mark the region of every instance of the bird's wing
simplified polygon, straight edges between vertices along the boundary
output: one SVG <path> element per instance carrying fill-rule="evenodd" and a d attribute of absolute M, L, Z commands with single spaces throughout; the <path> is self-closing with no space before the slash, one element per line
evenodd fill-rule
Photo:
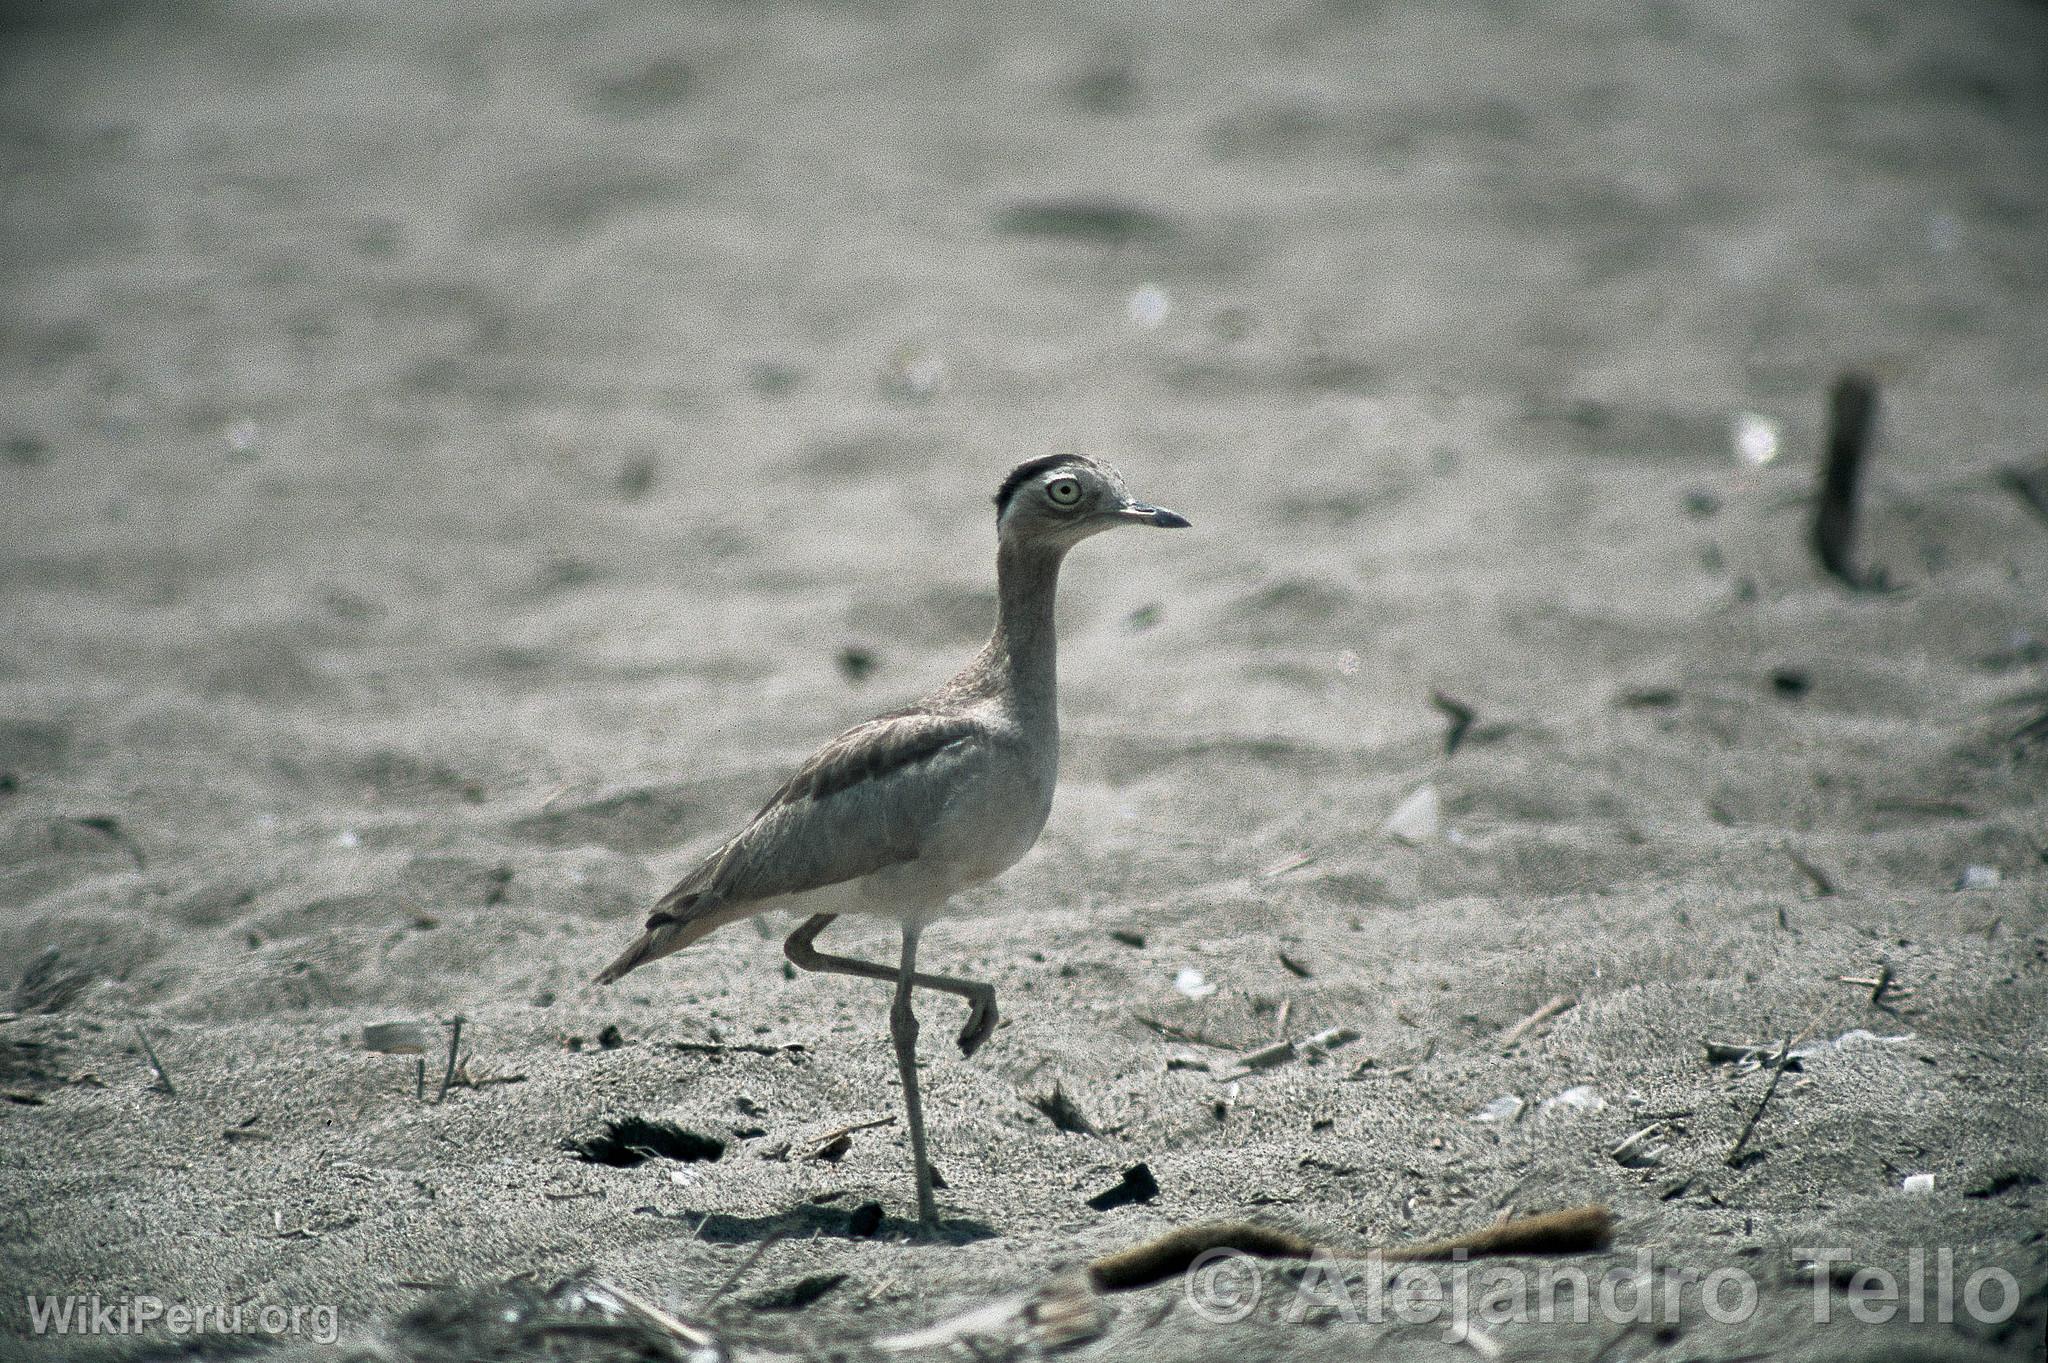
<path fill-rule="evenodd" d="M 819 888 L 864 876 L 885 866 L 915 859 L 931 816 L 944 799 L 946 783 L 929 768 L 984 731 L 977 720 L 912 708 L 875 717 L 851 728 L 821 748 L 769 798 L 750 823 L 684 882 L 705 878 L 688 893 L 712 895 L 728 903 L 755 901 Z"/>
<path fill-rule="evenodd" d="M 599 978 L 608 982 L 645 962 L 681 949 L 720 925 L 746 915 L 745 905 L 848 881 L 919 856 L 922 836 L 949 792 L 944 770 L 933 765 L 957 761 L 967 743 L 987 732 L 978 720 L 914 707 L 878 716 L 851 728 L 821 748 L 769 798 L 747 827 L 708 856 L 657 902 L 640 939 Z"/>

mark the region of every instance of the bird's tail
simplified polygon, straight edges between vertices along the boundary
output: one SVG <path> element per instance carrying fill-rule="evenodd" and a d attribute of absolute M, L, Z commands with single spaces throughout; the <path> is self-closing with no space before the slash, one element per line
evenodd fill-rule
<path fill-rule="evenodd" d="M 644 964 L 685 949 L 718 928 L 752 915 L 763 906 L 756 903 L 735 904 L 704 895 L 672 893 L 657 905 L 640 936 L 625 951 L 594 978 L 597 984 L 611 984 Z"/>

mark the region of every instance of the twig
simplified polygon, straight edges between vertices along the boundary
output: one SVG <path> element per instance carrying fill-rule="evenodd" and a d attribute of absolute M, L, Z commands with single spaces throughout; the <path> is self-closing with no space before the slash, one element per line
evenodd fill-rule
<path fill-rule="evenodd" d="M 704 1300 L 706 1308 L 721 1298 L 741 1281 L 771 1248 L 784 1238 L 784 1232 L 776 1231 L 767 1236 L 739 1266 Z"/>
<path fill-rule="evenodd" d="M 711 1349 L 717 1346 L 717 1340 L 708 1333 L 688 1324 L 661 1308 L 610 1282 L 600 1282 L 591 1285 L 596 1289 L 601 1290 L 644 1321 L 695 1349 Z"/>
<path fill-rule="evenodd" d="M 135 1031 L 149 1063 L 155 1074 L 157 1082 L 168 1096 L 176 1096 L 177 1091 L 152 1045 L 143 1027 L 138 1023 L 135 1027 Z"/>
<path fill-rule="evenodd" d="M 1263 869 L 1260 873 L 1261 879 L 1272 879 L 1311 864 L 1316 860 L 1315 854 L 1304 852 L 1297 852 Z"/>
<path fill-rule="evenodd" d="M 1851 370 L 1838 377 L 1830 395 L 1826 447 L 1819 498 L 1811 528 L 1811 546 L 1823 569 L 1854 591 L 1882 588 L 1881 574 L 1866 578 L 1857 572 L 1852 560 L 1860 473 L 1875 425 L 1878 395 L 1874 378 Z"/>
<path fill-rule="evenodd" d="M 1132 1013 L 1132 1019 L 1157 1034 L 1169 1039 L 1219 1050 L 1235 1050 L 1233 1046 L 1202 1033 L 1159 1020 L 1142 1014 Z"/>
<path fill-rule="evenodd" d="M 416 1101 L 424 1102 L 425 1098 L 424 1086 L 425 1082 L 425 1062 L 423 1057 L 416 1060 Z"/>
<path fill-rule="evenodd" d="M 1787 856 L 1812 884 L 1816 897 L 1828 897 L 1837 894 L 1837 884 L 1826 872 L 1796 849 L 1788 845 L 1784 849 Z"/>
<path fill-rule="evenodd" d="M 457 1063 L 459 1042 L 465 1019 L 458 1013 L 452 1020 L 451 1031 L 446 1068 L 435 1100 L 436 1106 L 444 1102 L 455 1075 Z"/>
<path fill-rule="evenodd" d="M 840 1127 L 828 1132 L 808 1143 L 814 1152 L 830 1146 L 841 1139 L 862 1131 L 893 1124 L 895 1120 L 894 1116 L 884 1116 L 879 1118 Z"/>
<path fill-rule="evenodd" d="M 1729 1167 L 1738 1167 L 1741 1153 L 1777 1088 L 1790 1058 L 1793 1038 L 1788 1033 L 1773 1064 L 1770 1080 L 1724 1160 Z"/>
<path fill-rule="evenodd" d="M 1433 690 L 1430 697 L 1432 705 L 1450 721 L 1444 740 L 1444 754 L 1447 759 L 1455 754 L 1471 727 L 1476 717 L 1476 710 L 1468 704 L 1450 696 L 1441 690 Z"/>
<path fill-rule="evenodd" d="M 1713 1064 L 1740 1064 L 1760 1066 L 1769 1061 L 1775 1052 L 1765 1044 L 1731 1042 L 1703 1039 L 1706 1060 Z M 1797 1056 L 1786 1062 L 1789 1068 L 1798 1071 L 1803 1068 Z"/>
<path fill-rule="evenodd" d="M 697 1054 L 721 1054 L 733 1052 L 770 1056 L 793 1052 L 802 1052 L 805 1048 L 802 1043 L 782 1043 L 778 1044 L 672 1041 L 665 1044 L 671 1049 L 679 1052 Z"/>
<path fill-rule="evenodd" d="M 1610 1150 L 1609 1155 L 1615 1162 L 1627 1168 L 1639 1168 L 1651 1166 L 1657 1163 L 1661 1148 L 1654 1145 L 1654 1138 L 1664 1123 L 1657 1121 L 1641 1128 L 1624 1139 Z"/>
<path fill-rule="evenodd" d="M 1337 1026 L 1298 1040 L 1284 1040 L 1239 1056 L 1240 1070 L 1221 1077 L 1227 1082 L 1243 1078 L 1253 1073 L 1278 1066 L 1305 1054 L 1321 1055 L 1357 1040 L 1361 1034 L 1349 1027 Z"/>
<path fill-rule="evenodd" d="M 1606 1248 L 1612 1241 L 1613 1219 L 1606 1206 L 1589 1205 L 1562 1211 L 1496 1222 L 1472 1233 L 1417 1244 L 1362 1250 L 1331 1247 L 1291 1229 L 1247 1221 L 1212 1221 L 1181 1227 L 1132 1247 L 1097 1258 L 1087 1265 L 1088 1276 L 1099 1292 L 1118 1292 L 1142 1288 L 1182 1273 L 1208 1251 L 1223 1249 L 1262 1259 L 1306 1259 L 1318 1253 L 1334 1253 L 1340 1262 L 1390 1263 L 1459 1261 L 1470 1258 L 1589 1253 Z"/>
<path fill-rule="evenodd" d="M 1554 997 L 1532 1013 L 1504 1031 L 1497 1042 L 1502 1051 L 1510 1049 L 1536 1028 L 1576 1006 L 1576 999 L 1571 996 L 1560 995 Z"/>
<path fill-rule="evenodd" d="M 1276 1011 L 1276 1018 L 1273 1033 L 1276 1040 L 1285 1040 L 1292 1009 L 1292 998 L 1283 998 Z"/>

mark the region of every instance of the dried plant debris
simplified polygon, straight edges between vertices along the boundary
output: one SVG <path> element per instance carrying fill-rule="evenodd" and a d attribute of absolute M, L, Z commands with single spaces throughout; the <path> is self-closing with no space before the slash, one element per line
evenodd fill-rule
<path fill-rule="evenodd" d="M 546 1359 L 554 1363 L 610 1363 L 614 1360 L 639 1360 L 648 1363 L 726 1363 L 730 1353 L 715 1336 L 612 1284 L 575 1277 L 545 1288 L 520 1278 L 478 1289 L 442 1289 L 393 1324 L 393 1354 L 416 1363 L 471 1363 L 485 1359 Z"/>
<path fill-rule="evenodd" d="M 140 1046 L 155 1079 L 154 1086 L 166 1095 L 176 1096 L 177 1091 L 167 1070 L 158 1055 L 146 1031 L 138 1023 L 135 1028 L 135 1033 Z"/>
<path fill-rule="evenodd" d="M 655 1157 L 683 1162 L 716 1161 L 722 1158 L 728 1148 L 723 1140 L 693 1132 L 665 1120 L 630 1116 L 606 1122 L 602 1131 L 590 1137 L 564 1139 L 561 1146 L 581 1160 L 616 1168 L 631 1168 Z"/>
<path fill-rule="evenodd" d="M 1503 1220 L 1473 1233 L 1412 1245 L 1372 1250 L 1252 1221 L 1212 1221 L 1178 1229 L 1131 1248 L 1098 1258 L 1088 1266 L 1089 1278 L 1099 1290 L 1109 1292 L 1137 1289 L 1182 1274 L 1206 1253 L 1222 1249 L 1258 1258 L 1306 1258 L 1326 1252 L 1341 1260 L 1361 1260 L 1374 1255 L 1391 1262 L 1440 1261 L 1467 1258 L 1584 1253 L 1605 1249 L 1612 1239 L 1613 1217 L 1605 1206 L 1589 1205 L 1568 1210 Z"/>
<path fill-rule="evenodd" d="M 1303 1038 L 1282 1041 L 1244 1054 L 1239 1057 L 1240 1069 L 1224 1077 L 1228 1079 L 1239 1079 L 1253 1073 L 1277 1067 L 1297 1059 L 1319 1061 L 1333 1051 L 1359 1039 L 1360 1033 L 1350 1027 L 1334 1026 Z"/>
<path fill-rule="evenodd" d="M 1770 1079 L 1724 1159 L 1724 1163 L 1733 1168 L 1742 1168 L 1748 1161 L 1744 1154 L 1745 1147 L 1776 1092 L 1791 1058 L 1793 1039 L 1789 1035 L 1777 1050 L 1775 1060 L 1770 1066 Z"/>
<path fill-rule="evenodd" d="M 1538 1029 L 1576 1006 L 1576 999 L 1570 996 L 1560 995 L 1550 999 L 1534 1011 L 1503 1031 L 1498 1041 L 1499 1048 L 1505 1052 L 1521 1042 Z"/>
<path fill-rule="evenodd" d="M 59 947 L 53 945 L 46 948 L 34 958 L 20 976 L 10 997 L 10 1010 L 21 1014 L 62 1012 L 93 984 L 95 976 L 89 968 L 66 961 Z"/>
<path fill-rule="evenodd" d="M 1879 394 L 1875 378 L 1852 370 L 1839 376 L 1830 394 L 1827 433 L 1819 493 L 1810 535 L 1813 552 L 1825 571 L 1853 590 L 1883 589 L 1882 574 L 1861 575 L 1854 564 L 1854 544 L 1862 469 L 1875 429 Z"/>
<path fill-rule="evenodd" d="M 874 1345 L 886 1354 L 946 1350 L 964 1357 L 983 1358 L 1037 1357 L 1097 1338 L 1106 1331 L 1109 1313 L 1091 1289 L 1089 1280 L 1077 1274 L 1064 1274 L 1031 1291 L 1002 1297 L 926 1328 L 879 1339 Z"/>
<path fill-rule="evenodd" d="M 1733 1065 L 1746 1069 L 1781 1063 L 1783 1068 L 1799 1073 L 1804 1068 L 1798 1055 L 1787 1055 L 1779 1062 L 1779 1049 L 1768 1044 L 1707 1040 L 1702 1041 L 1708 1063 Z"/>
<path fill-rule="evenodd" d="M 891 1115 L 843 1126 L 811 1140 L 803 1154 L 803 1158 L 831 1163 L 836 1163 L 851 1150 L 853 1134 L 893 1124 L 895 1117 Z"/>

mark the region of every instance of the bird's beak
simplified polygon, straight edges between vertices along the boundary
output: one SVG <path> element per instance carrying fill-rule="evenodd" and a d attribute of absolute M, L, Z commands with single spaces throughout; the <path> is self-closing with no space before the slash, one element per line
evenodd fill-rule
<path fill-rule="evenodd" d="M 1125 503 L 1116 513 L 1119 518 L 1160 528 L 1186 528 L 1192 525 L 1186 517 L 1167 509 L 1133 501 Z"/>

